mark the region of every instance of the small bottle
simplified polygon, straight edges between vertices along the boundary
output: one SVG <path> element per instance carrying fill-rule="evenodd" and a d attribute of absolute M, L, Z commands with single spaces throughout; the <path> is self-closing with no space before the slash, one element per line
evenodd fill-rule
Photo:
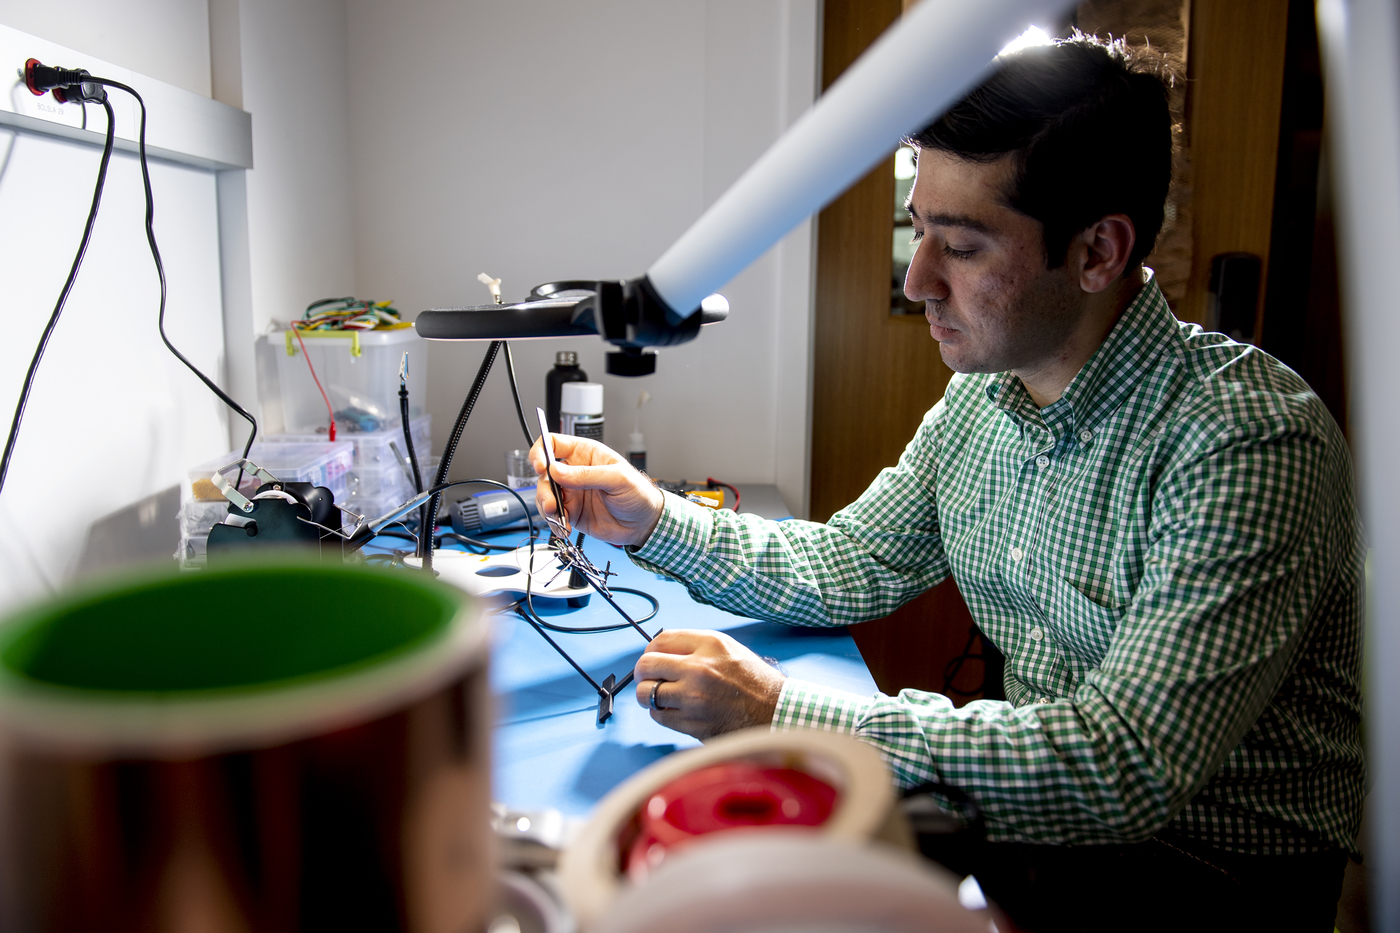
<path fill-rule="evenodd" d="M 561 387 L 567 383 L 580 383 L 587 382 L 588 376 L 577 364 L 577 354 L 573 351 L 558 351 L 554 368 L 546 375 L 546 417 L 551 431 L 557 433 L 570 433 L 561 429 Z"/>
<path fill-rule="evenodd" d="M 604 433 L 604 420 L 603 411 L 604 389 L 603 384 L 584 382 L 566 382 L 561 387 L 560 416 L 560 433 L 593 439 L 602 444 Z"/>

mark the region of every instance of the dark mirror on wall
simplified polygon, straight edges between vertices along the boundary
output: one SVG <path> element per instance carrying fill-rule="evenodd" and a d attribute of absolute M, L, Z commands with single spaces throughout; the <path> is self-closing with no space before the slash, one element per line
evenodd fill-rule
<path fill-rule="evenodd" d="M 910 301 L 904 296 L 904 283 L 916 246 L 913 240 L 914 232 L 911 219 L 905 205 L 913 186 L 915 174 L 915 151 L 907 146 L 902 146 L 897 150 L 894 161 L 895 184 L 894 189 L 891 282 L 891 315 L 924 315 L 923 303 Z"/>

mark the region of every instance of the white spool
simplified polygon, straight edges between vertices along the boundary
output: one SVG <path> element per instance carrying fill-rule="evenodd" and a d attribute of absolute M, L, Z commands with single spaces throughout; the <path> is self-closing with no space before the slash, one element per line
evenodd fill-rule
<path fill-rule="evenodd" d="M 664 863 L 642 883 L 623 891 L 591 929 L 596 933 L 770 933 L 777 931 L 840 931 L 846 933 L 988 933 L 990 913 L 968 910 L 959 904 L 957 879 L 945 870 L 898 851 L 783 828 L 769 831 L 723 834 L 695 843 Z"/>
<path fill-rule="evenodd" d="M 914 844 L 898 807 L 890 774 L 875 749 L 848 736 L 818 731 L 773 732 L 765 726 L 718 738 L 705 746 L 671 755 L 629 779 L 605 797 L 571 846 L 564 852 L 559 866 L 563 894 L 583 930 L 591 930 L 627 882 L 619 870 L 619 835 L 651 796 L 667 784 L 698 769 L 730 761 L 750 761 L 796 768 L 827 782 L 838 790 L 836 805 L 828 821 L 815 830 L 785 830 L 811 842 L 816 836 L 862 844 L 876 839 L 909 851 Z M 716 838 L 776 832 L 771 830 L 716 834 Z"/>

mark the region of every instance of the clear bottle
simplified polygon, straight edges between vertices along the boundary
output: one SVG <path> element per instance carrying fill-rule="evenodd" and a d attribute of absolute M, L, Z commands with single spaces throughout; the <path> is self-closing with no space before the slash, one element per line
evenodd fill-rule
<path fill-rule="evenodd" d="M 556 364 L 546 377 L 546 418 L 551 431 L 557 433 L 570 433 L 562 430 L 560 417 L 561 393 L 562 386 L 567 383 L 580 383 L 587 382 L 588 376 L 577 364 L 577 354 L 573 351 L 559 351 L 556 355 Z"/>

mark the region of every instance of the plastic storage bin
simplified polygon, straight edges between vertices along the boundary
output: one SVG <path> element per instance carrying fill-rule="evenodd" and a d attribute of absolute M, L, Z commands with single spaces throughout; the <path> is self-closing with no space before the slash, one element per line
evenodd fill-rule
<path fill-rule="evenodd" d="M 401 358 L 406 351 L 409 355 L 410 418 L 422 415 L 425 401 L 427 357 L 426 344 L 411 327 L 395 330 L 373 331 L 315 331 L 302 333 L 307 352 L 335 413 L 338 437 L 391 430 L 400 427 L 399 378 Z M 269 336 L 276 350 L 283 433 L 290 435 L 324 434 L 328 426 L 327 410 L 294 334 L 288 331 Z"/>
<path fill-rule="evenodd" d="M 347 507 L 358 514 L 373 518 L 385 514 L 414 496 L 416 492 L 411 481 L 396 462 L 392 467 L 375 467 L 352 470 L 348 479 L 349 495 Z M 420 470 L 425 488 L 431 486 L 439 461 L 438 457 L 420 458 Z"/>
<path fill-rule="evenodd" d="M 392 428 L 383 431 L 337 435 L 337 442 L 343 441 L 351 444 L 353 448 L 353 465 L 356 469 L 393 466 L 399 469 L 399 462 L 390 445 L 395 445 L 407 460 L 407 453 L 399 418 L 396 414 Z M 410 429 L 415 452 L 421 463 L 432 452 L 431 414 L 423 414 L 410 420 Z M 326 443 L 326 435 L 324 431 L 319 433 L 303 434 L 283 433 L 264 435 L 262 439 L 263 443 L 292 443 L 297 444 Z"/>
<path fill-rule="evenodd" d="M 352 467 L 346 476 L 346 494 L 343 498 L 338 495 L 337 501 L 358 513 L 373 516 L 380 515 L 414 495 L 415 491 L 409 475 L 393 452 L 393 444 L 407 461 L 407 452 L 401 428 L 396 424 L 392 430 L 344 435 L 344 441 L 351 444 L 354 451 Z M 425 414 L 410 420 L 410 428 L 423 482 L 430 485 L 439 458 L 428 456 L 432 447 L 431 415 Z M 265 444 L 324 442 L 324 435 L 266 435 Z"/>

